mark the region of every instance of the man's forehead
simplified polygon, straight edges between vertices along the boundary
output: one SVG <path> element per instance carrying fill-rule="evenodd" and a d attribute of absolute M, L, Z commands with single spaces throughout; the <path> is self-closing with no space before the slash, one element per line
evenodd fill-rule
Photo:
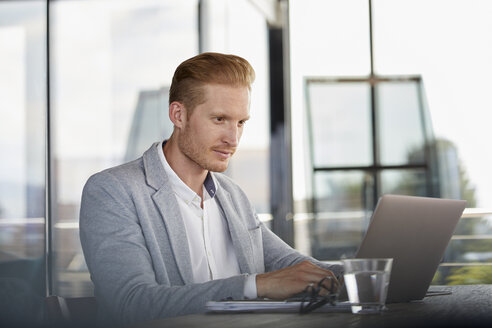
<path fill-rule="evenodd" d="M 201 112 L 202 115 L 213 115 L 225 117 L 228 116 L 234 116 L 234 119 L 243 120 L 249 119 L 250 114 L 250 104 L 251 100 L 250 91 L 247 86 L 240 86 L 211 83 L 201 85 L 202 101 L 195 106 L 191 111 L 191 115 L 196 111 Z"/>
<path fill-rule="evenodd" d="M 203 86 L 204 103 L 211 101 L 218 101 L 222 100 L 229 101 L 234 100 L 234 102 L 242 100 L 247 101 L 248 111 L 249 113 L 249 106 L 251 97 L 251 93 L 249 89 L 245 86 L 234 86 L 218 84 L 208 84 Z M 247 99 L 242 97 L 247 94 Z"/>
<path fill-rule="evenodd" d="M 209 83 L 204 83 L 202 86 L 203 89 L 209 91 L 220 89 L 233 89 L 240 90 L 245 89 L 248 91 L 248 95 L 250 93 L 251 89 L 249 85 L 235 84 L 224 84 L 220 83 L 208 82 Z"/>

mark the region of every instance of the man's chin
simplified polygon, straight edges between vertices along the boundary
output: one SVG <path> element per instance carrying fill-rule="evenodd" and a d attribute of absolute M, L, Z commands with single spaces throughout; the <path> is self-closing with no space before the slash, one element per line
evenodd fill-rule
<path fill-rule="evenodd" d="M 217 163 L 212 164 L 208 165 L 205 169 L 212 172 L 217 172 L 221 173 L 225 171 L 228 167 L 228 160 L 227 162 Z"/>
<path fill-rule="evenodd" d="M 227 168 L 227 166 L 223 166 L 225 167 L 214 167 L 211 169 L 209 169 L 209 171 L 221 173 L 225 172 Z"/>

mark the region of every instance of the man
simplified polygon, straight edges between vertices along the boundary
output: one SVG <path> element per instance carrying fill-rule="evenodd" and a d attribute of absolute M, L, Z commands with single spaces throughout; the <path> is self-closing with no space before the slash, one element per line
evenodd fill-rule
<path fill-rule="evenodd" d="M 153 144 L 138 160 L 97 173 L 89 179 L 83 191 L 80 219 L 80 231 L 82 247 L 95 289 L 101 319 L 125 324 L 157 318 L 202 312 L 207 301 L 229 298 L 238 299 L 262 297 L 284 299 L 303 291 L 308 284 L 315 283 L 328 276 L 334 278 L 342 271 L 339 266 L 327 266 L 292 249 L 262 224 L 242 190 L 226 176 L 215 172 L 225 172 L 231 157 L 237 149 L 245 124 L 249 117 L 251 85 L 255 77 L 254 70 L 246 60 L 237 56 L 214 53 L 203 53 L 180 64 L 174 74 L 169 97 L 169 116 L 174 125 L 174 131 L 167 141 Z"/>

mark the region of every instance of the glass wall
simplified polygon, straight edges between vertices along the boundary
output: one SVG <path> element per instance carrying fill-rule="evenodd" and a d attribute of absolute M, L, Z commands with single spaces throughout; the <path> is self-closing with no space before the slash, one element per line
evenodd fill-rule
<path fill-rule="evenodd" d="M 424 78 L 430 111 L 435 133 L 444 158 L 457 162 L 459 170 L 451 180 L 447 176 L 443 181 L 459 181 L 459 197 L 468 200 L 468 207 L 492 208 L 492 154 L 487 150 L 492 137 L 490 109 L 492 102 L 486 90 L 491 89 L 492 83 L 489 78 L 492 74 L 492 42 L 491 29 L 492 2 L 484 1 L 471 2 L 459 0 L 447 1 L 399 1 L 398 5 L 391 1 L 376 0 L 374 10 L 375 69 L 381 74 L 420 73 Z M 450 243 L 444 261 L 435 279 L 436 283 L 491 283 L 492 263 L 492 215 L 467 213 L 460 222 Z M 485 213 L 491 211 L 475 211 Z M 414 24 L 416 18 L 419 23 Z"/>
<path fill-rule="evenodd" d="M 485 1 L 469 2 L 461 0 L 445 1 L 403 1 L 373 0 L 373 56 L 375 77 L 415 76 L 420 80 L 420 85 L 413 83 L 378 83 L 373 92 L 377 118 L 373 133 L 379 149 L 372 155 L 377 165 L 387 166 L 373 181 L 359 172 L 321 172 L 313 179 L 312 168 L 317 165 L 345 167 L 365 164 L 362 160 L 372 148 L 361 135 L 370 133 L 361 121 L 367 121 L 367 92 L 354 89 L 347 97 L 344 90 L 334 93 L 336 86 L 306 85 L 305 80 L 370 79 L 369 1 L 363 0 L 312 0 L 306 1 L 290 0 L 291 69 L 293 139 L 294 195 L 296 203 L 296 245 L 306 253 L 316 252 L 318 242 L 332 241 L 332 260 L 342 254 L 342 240 L 357 240 L 359 232 L 364 232 L 368 210 L 359 211 L 366 201 L 357 196 L 360 190 L 379 182 L 380 187 L 376 197 L 383 193 L 430 195 L 438 193 L 439 197 L 466 199 L 469 207 L 459 222 L 434 282 L 440 284 L 463 283 L 489 283 L 492 266 L 492 210 L 491 175 L 492 157 L 487 150 L 491 134 L 489 108 L 492 104 L 487 91 L 492 87 L 489 77 L 492 73 L 491 23 L 492 5 Z M 329 212 L 331 219 L 325 226 L 310 228 L 313 223 L 313 211 Z M 309 108 L 318 107 L 317 113 L 309 117 Z M 429 177 L 426 165 L 436 174 Z M 339 235 L 340 229 L 351 236 Z M 426 157 L 432 159 L 432 164 L 426 164 Z M 312 205 L 312 199 L 323 200 Z"/>
<path fill-rule="evenodd" d="M 327 260 L 337 260 L 343 257 L 353 257 L 364 235 L 373 209 L 380 195 L 385 193 L 439 197 L 435 143 L 431 131 L 426 128 L 427 110 L 422 97 L 420 77 L 404 77 L 396 76 L 383 78 L 376 77 L 368 78 L 305 78 L 307 129 L 311 159 L 311 173 L 312 197 L 308 200 L 312 214 L 311 231 L 312 253 L 315 257 Z"/>
<path fill-rule="evenodd" d="M 51 4 L 51 45 L 53 133 L 54 189 L 54 294 L 65 296 L 79 296 L 92 295 L 92 286 L 80 246 L 78 223 L 82 188 L 89 176 L 101 170 L 139 157 L 156 141 L 169 137 L 172 131 L 172 125 L 168 117 L 168 92 L 174 70 L 180 62 L 198 53 L 198 1 L 123 0 L 73 1 L 58 0 Z"/>
<path fill-rule="evenodd" d="M 92 295 L 92 286 L 80 246 L 78 234 L 78 218 L 81 192 L 85 182 L 90 175 L 103 169 L 137 158 L 153 143 L 171 135 L 172 125 L 167 115 L 168 93 L 172 75 L 179 63 L 198 53 L 198 1 L 63 1 L 52 3 L 52 98 L 54 133 L 55 216 L 54 237 L 54 294 L 68 296 Z M 202 51 L 214 51 L 237 54 L 249 60 L 256 70 L 257 78 L 252 90 L 251 119 L 243 136 L 240 149 L 234 157 L 226 173 L 242 186 L 263 218 L 269 211 L 268 145 L 268 79 L 266 27 L 264 17 L 246 1 L 204 1 L 202 5 Z M 83 26 L 87 17 L 91 17 L 91 27 Z M 249 169 L 254 165 L 256 169 L 253 180 Z"/>
<path fill-rule="evenodd" d="M 168 94 L 172 76 L 179 63 L 201 51 L 214 51 L 237 54 L 249 60 L 256 70 L 257 78 L 252 91 L 251 117 L 238 152 L 226 174 L 231 175 L 244 188 L 263 219 L 269 220 L 269 140 L 268 51 L 267 28 L 263 14 L 248 1 L 148 0 L 109 0 L 87 1 L 52 0 L 48 1 L 0 1 L 0 153 L 0 261 L 1 305 L 4 310 L 17 305 L 24 313 L 32 304 L 25 300 L 15 305 L 3 291 L 24 292 L 26 296 L 39 295 L 39 300 L 48 293 L 68 297 L 91 296 L 93 288 L 80 246 L 78 222 L 82 189 L 89 176 L 104 169 L 137 158 L 154 142 L 169 137 L 173 127 L 168 117 Z M 47 82 L 49 82 L 50 116 L 50 151 L 47 147 Z M 45 194 L 48 189 L 46 164 L 48 160 L 52 163 L 50 197 Z M 52 250 L 49 263 L 45 257 L 48 238 L 44 232 L 50 232 Z M 45 212 L 52 213 L 51 225 L 46 225 Z M 50 208 L 44 207 L 49 197 Z M 47 24 L 49 16 L 49 41 Z M 255 175 L 250 174 L 254 165 Z"/>
<path fill-rule="evenodd" d="M 42 301 L 45 291 L 45 172 L 46 98 L 46 1 L 13 1 L 0 3 L 0 151 L 1 155 L 0 168 L 0 322 L 24 325 L 29 325 L 40 314 Z"/>

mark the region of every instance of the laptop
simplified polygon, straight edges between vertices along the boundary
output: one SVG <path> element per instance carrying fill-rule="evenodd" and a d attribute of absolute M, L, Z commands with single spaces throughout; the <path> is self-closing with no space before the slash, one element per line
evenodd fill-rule
<path fill-rule="evenodd" d="M 368 229 L 356 254 L 355 258 L 393 258 L 392 268 L 387 297 L 387 303 L 404 302 L 423 299 L 426 295 L 427 291 L 457 224 L 466 206 L 466 201 L 423 197 L 392 195 L 384 195 L 379 200 L 371 219 Z"/>
<path fill-rule="evenodd" d="M 466 205 L 466 201 L 423 197 L 392 195 L 385 195 L 380 198 L 372 216 L 370 224 L 361 244 L 355 256 L 357 258 L 393 258 L 392 269 L 386 303 L 392 303 L 420 300 L 427 295 L 429 286 L 450 240 L 458 221 L 462 214 Z M 300 301 L 230 300 L 232 301 L 209 301 L 206 305 L 207 311 L 218 312 L 299 312 Z M 347 298 L 346 290 L 342 289 L 340 296 L 340 303 L 335 306 L 324 306 L 316 311 L 320 312 L 350 312 L 350 303 L 346 302 Z M 448 291 L 437 291 L 434 295 L 449 293 Z"/>

